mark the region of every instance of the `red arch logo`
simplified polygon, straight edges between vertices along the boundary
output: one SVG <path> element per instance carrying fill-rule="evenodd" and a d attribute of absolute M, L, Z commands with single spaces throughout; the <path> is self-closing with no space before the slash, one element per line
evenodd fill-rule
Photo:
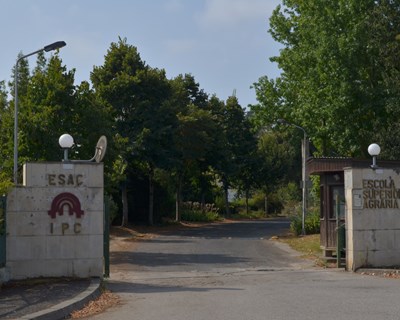
<path fill-rule="evenodd" d="M 51 209 L 47 212 L 53 219 L 56 218 L 57 212 L 60 216 L 64 214 L 64 210 L 67 206 L 70 215 L 76 214 L 77 218 L 80 218 L 84 213 L 83 209 L 82 211 L 81 209 L 81 205 L 79 199 L 74 195 L 70 193 L 61 193 L 54 198 L 51 205 Z"/>

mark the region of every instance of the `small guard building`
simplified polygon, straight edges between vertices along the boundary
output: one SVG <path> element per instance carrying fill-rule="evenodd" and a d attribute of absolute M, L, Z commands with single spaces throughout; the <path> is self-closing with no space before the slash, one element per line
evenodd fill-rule
<path fill-rule="evenodd" d="M 354 270 L 363 267 L 394 267 L 400 265 L 400 218 L 400 161 L 379 161 L 379 168 L 371 168 L 371 161 L 347 158 L 328 158 L 308 158 L 307 163 L 307 175 L 320 175 L 320 243 L 325 257 L 330 257 L 337 248 L 337 230 L 338 226 L 345 224 L 346 242 L 346 270 Z"/>

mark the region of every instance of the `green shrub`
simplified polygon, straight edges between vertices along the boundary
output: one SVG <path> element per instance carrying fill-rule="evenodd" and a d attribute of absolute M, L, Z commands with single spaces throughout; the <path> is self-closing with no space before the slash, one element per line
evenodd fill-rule
<path fill-rule="evenodd" d="M 313 209 L 309 211 L 308 211 L 305 218 L 305 230 L 306 234 L 318 234 L 320 231 L 320 215 L 318 210 Z M 300 214 L 296 214 L 291 216 L 290 230 L 296 235 L 300 235 L 302 231 L 302 215 Z"/>
<path fill-rule="evenodd" d="M 7 175 L 4 171 L 0 171 L 0 196 L 5 195 L 8 193 L 13 185 L 13 184 Z"/>
<path fill-rule="evenodd" d="M 222 195 L 218 195 L 218 197 L 217 195 L 214 201 L 216 207 L 218 208 L 219 212 L 224 213 L 225 211 L 225 201 L 223 196 Z"/>
<path fill-rule="evenodd" d="M 231 218 L 236 219 L 260 219 L 265 218 L 265 214 L 264 211 L 250 211 L 247 214 L 245 210 L 241 210 L 241 211 L 237 213 L 232 215 Z"/>
<path fill-rule="evenodd" d="M 184 209 L 182 212 L 181 218 L 183 221 L 198 222 L 210 222 L 217 221 L 221 219 L 217 212 L 213 211 L 204 212 L 200 210 L 196 210 Z"/>
<path fill-rule="evenodd" d="M 311 208 L 313 209 L 310 209 L 306 217 L 305 221 L 305 225 L 306 233 L 309 234 L 316 234 L 320 233 L 320 214 L 319 209 Z"/>
<path fill-rule="evenodd" d="M 118 216 L 119 214 L 118 210 L 118 206 L 110 195 L 106 194 L 104 195 L 106 206 L 108 206 L 109 214 L 109 221 L 111 225 Z"/>
<path fill-rule="evenodd" d="M 265 212 L 265 193 L 261 191 L 256 191 L 248 200 L 249 214 L 254 214 L 258 217 L 262 211 L 265 218 L 264 210 Z M 282 210 L 283 206 L 279 198 L 275 192 L 273 192 L 268 195 L 267 202 L 269 215 L 279 214 Z M 242 215 L 246 209 L 245 198 L 239 198 L 231 203 L 235 210 L 231 210 L 231 214 L 237 214 Z"/>
<path fill-rule="evenodd" d="M 302 216 L 297 214 L 296 215 L 292 215 L 290 218 L 290 231 L 296 235 L 300 235 L 302 232 Z"/>

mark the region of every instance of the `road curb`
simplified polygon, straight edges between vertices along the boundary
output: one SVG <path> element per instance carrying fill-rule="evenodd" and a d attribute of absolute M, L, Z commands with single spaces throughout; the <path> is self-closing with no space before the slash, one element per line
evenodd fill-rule
<path fill-rule="evenodd" d="M 100 296 L 101 292 L 101 279 L 96 278 L 91 280 L 90 284 L 87 289 L 79 294 L 73 298 L 65 301 L 61 303 L 41 311 L 26 315 L 20 318 L 24 320 L 59 320 L 67 318 L 73 311 L 80 309 L 86 304 L 90 301 L 95 299 Z"/>
<path fill-rule="evenodd" d="M 367 268 L 359 268 L 354 272 L 363 275 L 364 275 L 383 276 L 392 274 L 399 275 L 400 275 L 400 270 L 398 269 L 391 269 L 389 268 L 385 269 Z"/>

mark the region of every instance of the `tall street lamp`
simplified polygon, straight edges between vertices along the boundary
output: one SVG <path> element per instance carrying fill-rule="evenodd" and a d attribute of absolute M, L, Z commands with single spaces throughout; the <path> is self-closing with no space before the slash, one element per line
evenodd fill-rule
<path fill-rule="evenodd" d="M 306 161 L 308 154 L 308 150 L 309 148 L 307 134 L 304 128 L 300 126 L 290 123 L 283 119 L 279 119 L 276 121 L 280 124 L 290 125 L 295 127 L 303 132 L 304 138 L 303 136 L 302 147 L 302 235 L 306 235 L 305 228 L 305 220 L 307 205 L 307 188 L 306 165 Z"/>
<path fill-rule="evenodd" d="M 58 41 L 48 45 L 43 48 L 28 54 L 18 58 L 15 65 L 15 82 L 14 86 L 15 91 L 14 122 L 14 166 L 13 170 L 14 184 L 17 185 L 18 169 L 18 65 L 21 60 L 26 58 L 32 55 L 39 53 L 43 51 L 47 52 L 61 48 L 67 44 L 63 41 Z"/>

